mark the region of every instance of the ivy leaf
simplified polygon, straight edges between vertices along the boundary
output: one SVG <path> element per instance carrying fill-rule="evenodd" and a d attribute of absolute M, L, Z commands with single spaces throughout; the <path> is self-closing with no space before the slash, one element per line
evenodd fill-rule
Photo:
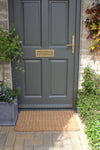
<path fill-rule="evenodd" d="M 90 49 L 93 51 L 95 48 L 95 46 L 91 46 Z"/>
<path fill-rule="evenodd" d="M 98 30 L 98 35 L 100 35 L 100 30 Z"/>
<path fill-rule="evenodd" d="M 93 30 L 97 30 L 98 28 L 98 26 L 94 23 L 90 25 L 92 31 Z"/>
<path fill-rule="evenodd" d="M 100 22 L 97 24 L 99 25 L 98 29 L 100 30 Z"/>
<path fill-rule="evenodd" d="M 100 40 L 100 38 L 98 36 L 96 39 L 97 44 Z"/>

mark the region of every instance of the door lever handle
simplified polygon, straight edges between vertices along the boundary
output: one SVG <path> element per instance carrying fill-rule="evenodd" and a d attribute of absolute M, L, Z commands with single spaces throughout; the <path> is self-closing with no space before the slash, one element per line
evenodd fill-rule
<path fill-rule="evenodd" d="M 67 44 L 66 46 L 70 47 L 71 45 L 72 47 L 72 54 L 74 54 L 75 46 L 75 36 L 73 34 L 72 39 L 72 44 Z"/>

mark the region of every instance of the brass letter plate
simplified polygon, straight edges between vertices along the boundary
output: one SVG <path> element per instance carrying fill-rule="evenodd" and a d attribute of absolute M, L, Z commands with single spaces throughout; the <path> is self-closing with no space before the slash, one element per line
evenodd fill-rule
<path fill-rule="evenodd" d="M 36 57 L 54 57 L 54 49 L 36 49 Z"/>

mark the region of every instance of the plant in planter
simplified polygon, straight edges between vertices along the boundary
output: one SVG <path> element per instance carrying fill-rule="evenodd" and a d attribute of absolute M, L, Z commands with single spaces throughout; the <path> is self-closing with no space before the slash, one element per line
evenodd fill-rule
<path fill-rule="evenodd" d="M 16 69 L 18 69 L 24 72 L 24 70 L 22 66 L 20 64 L 20 56 L 21 58 L 23 54 L 21 46 L 21 41 L 19 40 L 19 36 L 15 34 L 15 28 L 10 29 L 10 31 L 4 31 L 1 25 L 0 27 L 0 62 L 2 65 L 2 75 L 3 81 L 1 81 L 0 96 L 0 125 L 15 125 L 18 113 L 17 98 L 19 91 L 18 93 L 18 89 L 15 89 L 13 90 L 5 86 L 5 62 L 9 62 L 13 63 L 13 61 L 16 65 Z"/>
<path fill-rule="evenodd" d="M 15 125 L 17 119 L 18 111 L 17 97 L 19 94 L 19 89 L 17 89 L 13 90 L 9 88 L 5 88 L 1 87 L 0 92 L 0 125 Z"/>
<path fill-rule="evenodd" d="M 0 92 L 0 102 L 8 102 L 10 104 L 14 103 L 14 99 L 17 98 L 15 97 L 19 95 L 19 89 L 18 88 L 14 90 L 11 89 L 7 87 L 8 88 L 5 88 L 1 87 Z"/>

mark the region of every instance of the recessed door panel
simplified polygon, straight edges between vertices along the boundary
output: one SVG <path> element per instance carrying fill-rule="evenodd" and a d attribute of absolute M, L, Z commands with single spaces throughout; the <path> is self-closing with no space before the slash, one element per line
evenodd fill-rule
<path fill-rule="evenodd" d="M 41 60 L 26 60 L 25 62 L 24 60 L 25 71 L 24 75 L 25 91 L 25 96 L 36 96 L 34 97 L 38 96 L 42 96 L 42 75 L 41 70 L 42 72 L 41 68 L 42 70 L 41 65 Z"/>
<path fill-rule="evenodd" d="M 65 1 L 49 1 L 49 45 L 63 45 L 63 46 L 67 43 L 68 31 L 68 13 L 69 9 L 68 5 L 68 1 L 67 0 Z"/>
<path fill-rule="evenodd" d="M 23 3 L 24 7 L 23 5 L 24 15 L 24 19 L 23 17 L 24 21 L 24 25 L 23 23 L 24 27 L 24 35 L 23 33 L 24 39 L 24 44 L 27 45 L 40 46 L 41 44 L 41 31 L 40 26 L 41 28 L 41 24 L 40 17 L 41 19 L 40 12 L 40 1 L 35 1 L 29 2 L 27 1 Z"/>
<path fill-rule="evenodd" d="M 67 60 L 50 60 L 49 63 L 49 96 L 59 96 L 57 97 L 62 96 L 67 96 L 67 87 L 68 73 L 67 75 L 68 71 L 68 67 Z"/>

